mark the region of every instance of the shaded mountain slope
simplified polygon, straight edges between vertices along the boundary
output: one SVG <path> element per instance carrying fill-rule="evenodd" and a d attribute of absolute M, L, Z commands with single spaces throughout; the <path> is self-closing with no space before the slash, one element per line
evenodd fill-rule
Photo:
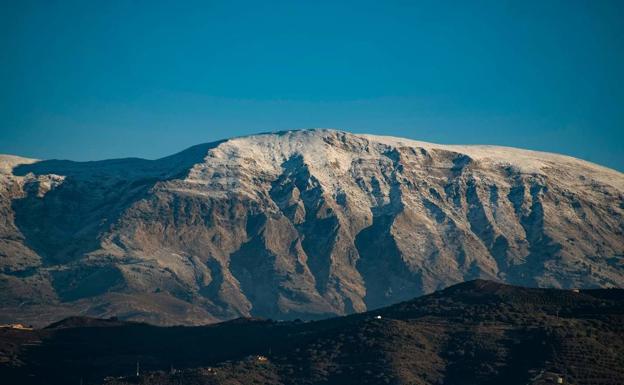
<path fill-rule="evenodd" d="M 241 319 L 208 326 L 186 327 L 159 327 L 138 323 L 123 323 L 118 321 L 73 318 L 47 328 L 33 331 L 0 329 L 1 366 L 0 376 L 16 383 L 58 384 L 63 383 L 106 384 L 246 384 L 251 383 L 278 384 L 540 384 L 555 376 L 562 377 L 569 384 L 621 384 L 624 378 L 624 291 L 620 289 L 570 291 L 551 289 L 527 289 L 486 281 L 471 281 L 422 297 L 372 312 L 319 321 L 305 322 L 298 321 L 280 322 L 258 319 Z M 139 378 L 135 377 L 137 361 L 142 372 Z"/>

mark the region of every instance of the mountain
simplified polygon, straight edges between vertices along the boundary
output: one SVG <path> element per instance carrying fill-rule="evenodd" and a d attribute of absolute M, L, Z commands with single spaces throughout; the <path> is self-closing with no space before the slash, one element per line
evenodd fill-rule
<path fill-rule="evenodd" d="M 495 279 L 516 285 L 566 288 L 621 287 L 624 283 L 624 174 L 567 156 L 502 147 L 440 145 L 396 138 L 354 134 L 330 130 L 303 130 L 249 136 L 196 146 L 175 155 L 153 161 L 133 158 L 91 162 L 28 159 L 11 156 L 0 156 L 0 321 L 42 325 L 76 314 L 104 318 L 111 317 L 162 324 L 203 324 L 242 316 L 314 319 L 369 310 L 396 303 L 452 284 L 478 278 Z"/>
<path fill-rule="evenodd" d="M 624 382 L 624 289 L 569 290 L 520 288 L 489 281 L 477 280 L 460 284 L 432 294 L 375 311 L 325 320 L 308 322 L 296 321 L 278 322 L 262 319 L 242 319 L 206 326 L 184 327 L 157 327 L 141 323 L 73 317 L 40 330 L 0 329 L 0 377 L 9 383 L 48 385 L 61 384 L 104 384 L 111 385 L 144 384 L 156 385 L 279 384 L 534 384 L 556 383 L 560 377 L 566 384 L 593 384 L 616 385 Z"/>

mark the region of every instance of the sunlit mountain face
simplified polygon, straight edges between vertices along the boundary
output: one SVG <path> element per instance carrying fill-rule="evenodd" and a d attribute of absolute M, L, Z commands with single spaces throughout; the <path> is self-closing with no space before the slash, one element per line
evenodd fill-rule
<path fill-rule="evenodd" d="M 624 174 L 567 156 L 494 146 L 447 146 L 396 138 L 354 134 L 331 130 L 302 130 L 242 137 L 196 146 L 168 157 L 152 161 L 132 158 L 93 162 L 38 160 L 0 156 L 0 320 L 42 326 L 73 314 L 149 322 L 156 324 L 204 324 L 244 316 L 308 320 L 361 312 L 400 302 L 462 281 L 483 278 L 532 287 L 586 288 L 621 286 L 624 281 Z"/>

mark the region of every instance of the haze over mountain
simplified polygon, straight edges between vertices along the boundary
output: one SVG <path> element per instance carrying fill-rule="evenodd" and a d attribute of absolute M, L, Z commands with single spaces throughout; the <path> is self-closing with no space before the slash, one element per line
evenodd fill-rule
<path fill-rule="evenodd" d="M 359 312 L 399 302 L 459 282 L 481 277 L 519 285 L 563 288 L 624 286 L 624 174 L 567 156 L 494 146 L 451 146 L 328 130 L 303 130 L 251 136 L 196 146 L 160 160 L 122 159 L 95 162 L 43 161 L 0 155 L 0 320 L 43 324 L 74 314 L 148 321 L 160 324 L 203 323 L 250 315 L 282 319 L 315 318 Z"/>

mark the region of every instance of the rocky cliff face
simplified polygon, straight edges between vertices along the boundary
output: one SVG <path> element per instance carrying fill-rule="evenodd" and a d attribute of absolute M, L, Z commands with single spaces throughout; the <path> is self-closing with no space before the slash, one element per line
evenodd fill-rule
<path fill-rule="evenodd" d="M 312 318 L 363 311 L 401 301 L 451 284 L 480 277 L 521 285 L 549 287 L 603 287 L 624 285 L 624 174 L 566 156 L 491 146 L 444 146 L 395 138 L 358 135 L 328 130 L 306 130 L 244 137 L 195 147 L 161 160 L 126 159 L 97 162 L 41 161 L 5 156 L 0 159 L 0 318 L 40 324 L 76 313 L 100 317 L 115 316 L 161 323 L 203 323 L 245 315 L 279 318 Z"/>

